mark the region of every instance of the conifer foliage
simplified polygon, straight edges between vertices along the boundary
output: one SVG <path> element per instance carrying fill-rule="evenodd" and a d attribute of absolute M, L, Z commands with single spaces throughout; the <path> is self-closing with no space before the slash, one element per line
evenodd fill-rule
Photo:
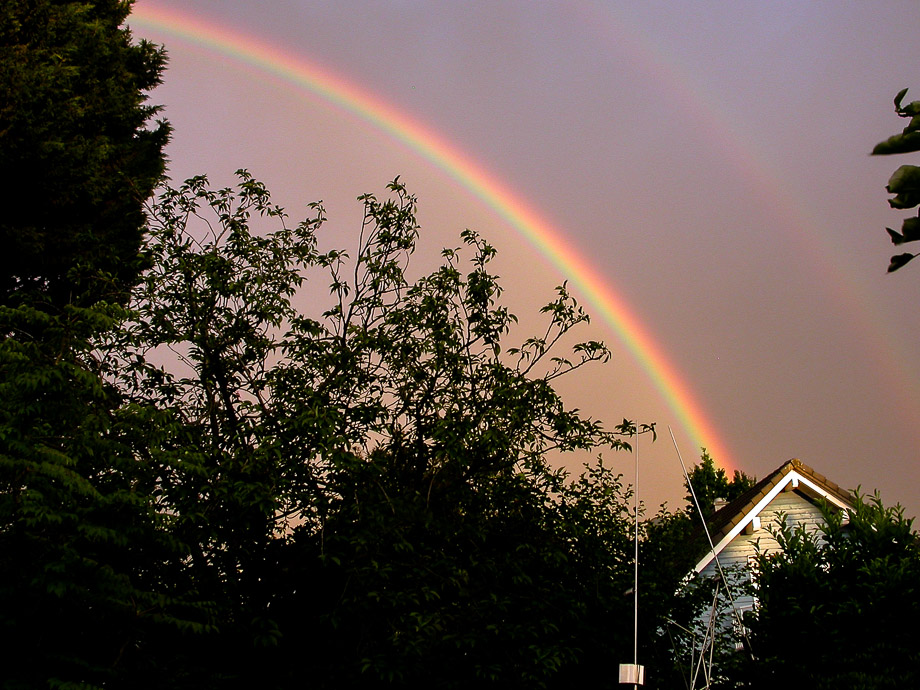
<path fill-rule="evenodd" d="M 122 408 L 119 393 L 105 382 L 95 343 L 123 318 L 122 305 L 140 273 L 145 200 L 161 177 L 167 127 L 145 128 L 156 109 L 143 105 L 145 90 L 157 83 L 163 64 L 163 52 L 146 43 L 134 44 L 122 25 L 131 4 L 116 1 L 64 2 L 10 0 L 0 5 L 0 159 L 3 168 L 0 279 L 0 554 L 0 628 L 4 637 L 3 687 L 94 687 L 113 681 L 118 667 L 150 670 L 141 649 L 166 617 L 164 605 L 175 592 L 163 582 L 160 565 L 180 557 L 154 506 L 151 477 L 143 465 L 143 421 Z"/>
<path fill-rule="evenodd" d="M 162 152 L 169 130 L 165 123 L 150 123 L 159 109 L 145 103 L 146 91 L 158 84 L 166 60 L 163 50 L 145 41 L 135 42 L 123 24 L 132 4 L 118 0 L 71 2 L 44 0 L 5 0 L 0 7 L 0 158 L 4 183 L 0 185 L 0 242 L 5 249 L 0 264 L 0 303 L 6 304 L 37 292 L 57 306 L 70 303 L 86 306 L 101 298 L 116 302 L 124 299 L 143 265 L 139 250 L 144 229 L 143 204 L 160 180 L 164 166 Z"/>

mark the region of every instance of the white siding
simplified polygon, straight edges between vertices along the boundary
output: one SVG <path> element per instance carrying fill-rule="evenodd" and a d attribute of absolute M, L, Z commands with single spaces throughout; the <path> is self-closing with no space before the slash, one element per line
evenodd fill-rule
<path fill-rule="evenodd" d="M 778 544 L 771 533 L 780 527 L 780 520 L 783 516 L 787 524 L 794 528 L 802 524 L 810 531 L 817 531 L 824 521 L 819 508 L 797 491 L 782 491 L 759 514 L 760 528 L 751 534 L 740 533 L 721 552 L 718 559 L 727 575 L 731 572 L 737 573 L 741 571 L 743 579 L 750 576 L 749 564 L 758 551 L 758 544 L 761 551 L 772 552 L 778 550 Z M 699 573 L 703 576 L 713 577 L 718 575 L 718 569 L 714 559 Z M 736 601 L 736 605 L 743 610 L 751 607 L 754 603 L 752 596 L 743 596 Z"/>

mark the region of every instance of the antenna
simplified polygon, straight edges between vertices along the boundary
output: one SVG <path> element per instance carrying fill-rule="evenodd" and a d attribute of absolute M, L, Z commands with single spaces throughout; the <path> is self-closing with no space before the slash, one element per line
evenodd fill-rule
<path fill-rule="evenodd" d="M 741 632 L 745 639 L 750 654 L 751 648 L 750 641 L 740 612 L 736 605 L 730 581 L 726 576 L 717 553 L 705 518 L 688 473 L 673 432 L 669 424 L 668 429 L 684 474 L 685 480 L 698 513 L 720 576 L 725 588 L 735 618 Z"/>
<path fill-rule="evenodd" d="M 638 636 L 638 572 L 639 550 L 639 433 L 637 424 L 636 429 L 636 438 L 633 448 L 635 465 L 634 502 L 635 530 L 634 541 L 634 585 L 633 589 L 634 607 L 634 636 L 633 659 L 632 664 L 619 664 L 619 683 L 637 686 L 644 685 L 644 666 L 638 664 L 637 658 Z"/>

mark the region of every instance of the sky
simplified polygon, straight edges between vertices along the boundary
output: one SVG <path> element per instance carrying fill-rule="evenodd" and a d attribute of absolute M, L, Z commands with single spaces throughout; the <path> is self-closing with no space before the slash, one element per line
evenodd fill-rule
<path fill-rule="evenodd" d="M 306 204 L 323 199 L 329 219 L 321 235 L 327 247 L 354 248 L 362 216 L 359 194 L 378 193 L 397 175 L 418 198 L 421 241 L 412 269 L 422 273 L 435 269 L 441 247 L 457 247 L 464 228 L 475 229 L 496 247 L 505 300 L 522 322 L 511 341 L 540 331 L 540 309 L 564 280 L 593 317 L 578 339 L 603 339 L 613 350 L 611 362 L 580 371 L 557 386 L 568 404 L 612 426 L 625 418 L 658 424 L 658 440 L 639 442 L 640 494 L 645 504 L 679 506 L 684 497 L 680 456 L 691 465 L 705 444 L 719 465 L 761 478 L 793 456 L 847 489 L 878 490 L 886 504 L 902 503 L 910 516 L 920 513 L 920 265 L 885 274 L 892 253 L 884 227 L 898 228 L 906 212 L 889 209 L 884 185 L 898 165 L 920 162 L 920 156 L 869 157 L 873 145 L 904 127 L 891 102 L 900 88 L 915 87 L 920 100 L 920 2 L 880 0 L 872 3 L 808 1 L 614 2 L 597 0 L 473 2 L 404 0 L 370 1 L 138 0 L 129 22 L 135 35 L 166 45 L 170 60 L 163 84 L 150 96 L 176 130 L 167 150 L 172 181 L 206 173 L 216 185 L 231 184 L 234 170 L 245 167 L 266 185 L 294 219 L 307 216 Z M 636 456 L 615 452 L 604 459 L 632 480 Z"/>

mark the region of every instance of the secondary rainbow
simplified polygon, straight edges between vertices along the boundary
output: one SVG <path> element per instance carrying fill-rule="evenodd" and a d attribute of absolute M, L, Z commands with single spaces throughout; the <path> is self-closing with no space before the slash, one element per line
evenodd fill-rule
<path fill-rule="evenodd" d="M 409 148 L 445 173 L 479 199 L 532 244 L 582 295 L 611 328 L 647 374 L 678 420 L 697 446 L 705 446 L 724 468 L 737 467 L 731 454 L 719 438 L 699 402 L 649 332 L 627 306 L 607 278 L 567 244 L 563 233 L 546 221 L 528 204 L 492 174 L 437 133 L 363 89 L 299 56 L 293 56 L 251 36 L 181 12 L 140 3 L 135 5 L 128 24 L 133 27 L 156 31 L 232 60 L 243 66 L 274 77 L 295 88 L 305 90 L 368 123 Z"/>

